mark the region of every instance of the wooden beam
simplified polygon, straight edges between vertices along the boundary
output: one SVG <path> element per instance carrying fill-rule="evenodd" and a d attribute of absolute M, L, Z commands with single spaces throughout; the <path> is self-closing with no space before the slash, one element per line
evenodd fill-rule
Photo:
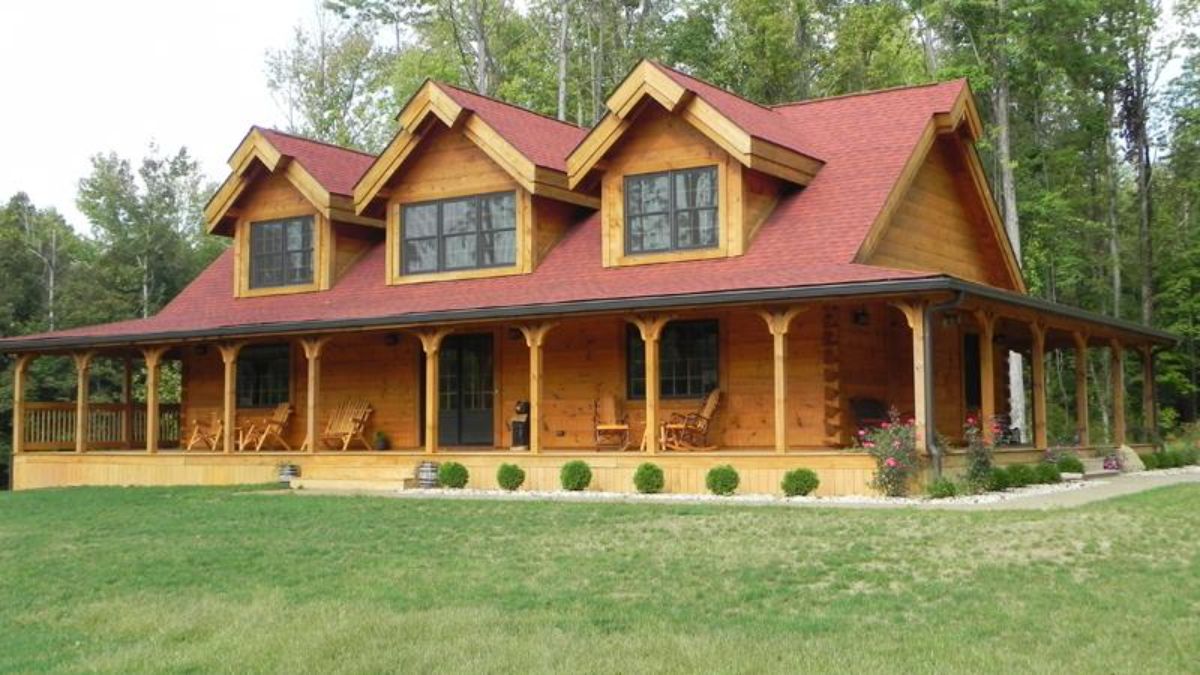
<path fill-rule="evenodd" d="M 1072 336 L 1075 346 L 1076 423 L 1078 442 L 1080 447 L 1090 447 L 1090 441 L 1088 399 L 1088 362 L 1088 337 L 1085 333 L 1074 332 Z"/>
<path fill-rule="evenodd" d="M 1123 346 L 1119 340 L 1113 339 L 1109 341 L 1110 361 L 1110 370 L 1112 394 L 1113 416 L 1113 444 L 1119 447 L 1126 444 L 1126 425 L 1124 379 L 1124 359 Z"/>
<path fill-rule="evenodd" d="M 26 401 L 25 392 L 29 364 L 37 356 L 33 354 L 20 354 L 15 358 L 13 376 L 13 408 L 12 429 L 13 433 L 12 446 L 13 455 L 23 453 L 25 445 L 25 405 Z"/>
<path fill-rule="evenodd" d="M 75 436 L 75 453 L 82 453 L 86 451 L 88 442 L 90 414 L 89 408 L 90 388 L 90 369 L 95 352 L 81 352 L 72 354 L 76 370 L 77 380 L 76 403 Z"/>
<path fill-rule="evenodd" d="M 148 454 L 155 454 L 159 451 L 160 430 L 159 376 L 162 358 L 168 348 L 164 346 L 145 347 L 142 351 L 146 369 L 146 429 L 145 438 L 146 450 Z"/>
<path fill-rule="evenodd" d="M 1157 443 L 1157 418 L 1155 388 L 1155 375 L 1153 345 L 1146 344 L 1141 349 L 1141 360 L 1143 380 L 1142 407 L 1144 425 L 1147 436 L 1145 441 Z"/>
<path fill-rule="evenodd" d="M 556 324 L 552 322 L 523 325 L 519 327 L 529 348 L 530 370 L 530 391 L 529 395 L 530 411 L 529 415 L 530 433 L 529 442 L 531 454 L 539 454 L 541 449 L 540 431 L 542 424 L 541 409 L 542 405 L 544 381 L 543 374 L 543 344 L 548 333 Z"/>
<path fill-rule="evenodd" d="M 928 300 L 915 300 L 908 302 L 901 302 L 894 304 L 903 313 L 912 332 L 912 344 L 914 419 L 915 446 L 918 452 L 924 453 L 928 450 L 927 435 L 927 409 L 926 372 L 930 364 L 926 363 L 926 354 L 925 343 L 928 338 L 925 328 L 925 316 L 928 306 Z"/>
<path fill-rule="evenodd" d="M 791 322 L 795 317 L 807 309 L 806 307 L 792 307 L 787 309 L 763 310 L 758 312 L 763 319 L 773 339 L 774 421 L 773 437 L 775 450 L 779 455 L 787 452 L 787 336 Z"/>
<path fill-rule="evenodd" d="M 980 421 L 982 434 L 986 443 L 991 444 L 995 442 L 996 407 L 995 390 L 995 352 L 994 345 L 996 314 L 986 310 L 976 310 L 975 315 L 979 331 L 979 341 L 981 397 Z"/>
<path fill-rule="evenodd" d="M 1036 449 L 1044 449 L 1048 448 L 1048 427 L 1045 382 L 1045 345 L 1046 329 L 1045 325 L 1039 322 L 1034 322 L 1030 327 L 1033 340 L 1031 358 L 1033 405 L 1034 440 Z"/>
<path fill-rule="evenodd" d="M 645 398 L 646 406 L 643 444 L 647 454 L 656 454 L 659 448 L 659 409 L 660 387 L 659 349 L 662 330 L 671 319 L 670 315 L 639 315 L 627 319 L 637 327 L 644 343 L 645 365 Z"/>
<path fill-rule="evenodd" d="M 425 454 L 435 454 L 438 443 L 439 425 L 438 426 L 439 404 L 438 396 L 439 362 L 440 347 L 446 335 L 451 332 L 451 328 L 437 328 L 414 332 L 420 340 L 425 354 Z"/>
<path fill-rule="evenodd" d="M 217 345 L 224 365 L 223 403 L 222 412 L 222 436 L 221 441 L 224 453 L 231 453 L 235 446 L 236 408 L 237 358 L 244 343 L 237 342 Z"/>
<path fill-rule="evenodd" d="M 320 360 L 323 348 L 332 338 L 331 336 L 305 338 L 300 341 L 307 361 L 306 435 L 300 451 L 312 453 L 316 450 L 318 438 L 319 404 L 321 368 Z"/>

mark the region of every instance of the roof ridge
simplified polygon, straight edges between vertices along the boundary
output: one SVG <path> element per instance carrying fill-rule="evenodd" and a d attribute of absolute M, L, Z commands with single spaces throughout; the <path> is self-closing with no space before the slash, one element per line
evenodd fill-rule
<path fill-rule="evenodd" d="M 931 82 L 910 84 L 841 94 L 776 104 L 772 104 L 769 109 L 775 110 L 780 108 L 800 106 L 843 99 L 889 93 L 922 88 L 939 86 L 955 82 L 966 81 L 965 76 L 948 80 L 938 80 Z"/>
<path fill-rule="evenodd" d="M 295 133 L 283 131 L 274 128 L 257 125 L 253 125 L 253 128 L 262 131 L 266 131 L 288 137 L 294 139 L 324 146 L 377 159 L 378 155 L 373 153 L 343 146 L 328 142 L 300 135 Z"/>
<path fill-rule="evenodd" d="M 445 86 L 466 94 L 477 97 L 527 113 L 543 118 L 547 120 L 577 129 L 586 130 L 590 130 L 590 128 L 564 120 L 560 120 L 555 117 L 491 96 L 482 94 L 463 87 L 439 80 L 430 79 L 430 82 L 440 86 Z"/>
<path fill-rule="evenodd" d="M 759 108 L 769 112 L 774 112 L 773 107 L 759 103 L 741 94 L 693 75 L 685 72 L 679 69 L 665 64 L 655 59 L 646 59 L 652 64 L 701 83 L 707 86 L 720 91 Z"/>

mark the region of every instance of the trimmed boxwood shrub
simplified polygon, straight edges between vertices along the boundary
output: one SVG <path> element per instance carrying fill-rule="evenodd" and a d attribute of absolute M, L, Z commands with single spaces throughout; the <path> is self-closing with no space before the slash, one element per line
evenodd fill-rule
<path fill-rule="evenodd" d="M 469 472 L 465 466 L 456 462 L 445 462 L 440 465 L 438 471 L 438 480 L 440 485 L 447 488 L 456 489 L 461 489 L 466 485 L 469 479 Z"/>
<path fill-rule="evenodd" d="M 1022 464 L 1015 464 L 1006 468 L 1006 472 L 1008 477 L 1009 486 L 1014 488 L 1027 486 L 1036 482 L 1036 475 L 1034 470 L 1031 466 Z"/>
<path fill-rule="evenodd" d="M 1146 470 L 1154 470 L 1160 468 L 1159 453 L 1155 452 L 1140 454 L 1139 456 Z"/>
<path fill-rule="evenodd" d="M 706 486 L 713 494 L 723 496 L 732 495 L 736 490 L 739 484 L 740 480 L 738 473 L 731 465 L 720 465 L 709 470 L 706 477 Z"/>
<path fill-rule="evenodd" d="M 569 491 L 583 491 L 590 485 L 592 478 L 592 473 L 590 468 L 587 463 L 581 460 L 575 460 L 565 463 L 560 472 L 560 480 L 562 488 Z"/>
<path fill-rule="evenodd" d="M 1169 450 L 1163 453 L 1168 459 L 1171 468 L 1176 468 L 1184 466 L 1188 463 L 1187 462 L 1182 452 L 1178 450 Z"/>
<path fill-rule="evenodd" d="M 1084 473 L 1084 466 L 1081 460 L 1077 457 L 1073 455 L 1062 455 L 1057 461 L 1057 467 L 1061 473 Z"/>
<path fill-rule="evenodd" d="M 816 490 L 820 483 L 819 479 L 814 471 L 804 468 L 800 468 L 785 473 L 781 483 L 781 488 L 785 495 L 790 497 L 795 496 L 806 496 Z"/>
<path fill-rule="evenodd" d="M 955 497 L 958 493 L 958 487 L 956 483 L 950 479 L 943 476 L 936 479 L 928 485 L 927 490 L 928 496 L 933 499 L 941 499 Z"/>
<path fill-rule="evenodd" d="M 1179 453 L 1182 459 L 1182 465 L 1187 466 L 1194 465 L 1200 462 L 1200 450 L 1194 447 L 1186 447 L 1178 450 Z"/>
<path fill-rule="evenodd" d="M 633 477 L 633 481 L 636 489 L 639 493 L 648 494 L 654 494 L 662 492 L 665 483 L 665 479 L 663 470 L 655 464 L 647 462 L 642 464 L 637 468 Z"/>
<path fill-rule="evenodd" d="M 525 471 L 518 466 L 513 464 L 504 463 L 499 466 L 497 473 L 497 482 L 501 488 L 507 491 L 515 491 L 523 484 L 526 477 Z"/>
<path fill-rule="evenodd" d="M 1037 475 L 1037 482 L 1043 484 L 1052 484 L 1062 482 L 1062 473 L 1059 465 L 1051 463 L 1043 463 L 1036 465 L 1035 471 Z"/>
<path fill-rule="evenodd" d="M 993 467 L 990 472 L 987 484 L 987 490 L 994 492 L 1004 491 L 1010 487 L 1008 473 L 1003 467 Z"/>

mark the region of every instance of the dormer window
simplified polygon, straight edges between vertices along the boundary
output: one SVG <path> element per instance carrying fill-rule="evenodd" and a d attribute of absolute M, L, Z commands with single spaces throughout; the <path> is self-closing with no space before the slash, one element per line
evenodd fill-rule
<path fill-rule="evenodd" d="M 314 279 L 313 217 L 301 217 L 250 223 L 249 289 L 260 289 L 313 284 Z"/>
<path fill-rule="evenodd" d="M 400 251 L 403 273 L 407 275 L 511 266 L 516 264 L 516 203 L 514 191 L 401 205 L 402 247 Z"/>
<path fill-rule="evenodd" d="M 715 166 L 626 176 L 624 185 L 625 201 L 625 241 L 627 254 L 638 254 L 717 247 L 719 243 L 718 208 L 718 172 Z"/>

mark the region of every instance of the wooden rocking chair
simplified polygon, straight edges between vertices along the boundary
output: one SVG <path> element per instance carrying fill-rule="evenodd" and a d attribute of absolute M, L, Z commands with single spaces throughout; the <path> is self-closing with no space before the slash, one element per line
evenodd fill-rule
<path fill-rule="evenodd" d="M 353 440 L 357 439 L 363 443 L 365 449 L 370 450 L 371 446 L 364 435 L 366 422 L 373 411 L 369 403 L 360 399 L 348 399 L 340 404 L 333 412 L 321 437 L 322 442 L 328 447 L 336 449 L 347 451 Z"/>
<path fill-rule="evenodd" d="M 706 397 L 700 409 L 696 412 L 685 415 L 678 413 L 673 414 L 669 421 L 662 424 L 660 437 L 662 446 L 668 450 L 691 451 L 702 451 L 716 449 L 708 444 L 708 434 L 710 423 L 717 410 L 720 398 L 720 389 L 714 389 Z"/>
<path fill-rule="evenodd" d="M 288 403 L 280 403 L 270 417 L 260 419 L 252 423 L 242 436 L 240 443 L 242 451 L 253 448 L 256 452 L 261 450 L 268 439 L 273 438 L 281 444 L 285 451 L 291 451 L 290 446 L 281 434 L 286 428 L 293 411 L 292 406 Z"/>
<path fill-rule="evenodd" d="M 630 447 L 630 427 L 627 414 L 618 414 L 615 397 L 608 394 L 594 401 L 594 424 L 595 442 L 598 447 L 609 445 L 613 445 L 624 451 Z"/>
<path fill-rule="evenodd" d="M 198 445 L 203 445 L 207 450 L 215 451 L 223 444 L 224 430 L 223 419 L 219 413 L 213 411 L 210 421 L 206 422 L 199 419 L 193 420 L 193 429 L 184 451 L 191 451 Z"/>

